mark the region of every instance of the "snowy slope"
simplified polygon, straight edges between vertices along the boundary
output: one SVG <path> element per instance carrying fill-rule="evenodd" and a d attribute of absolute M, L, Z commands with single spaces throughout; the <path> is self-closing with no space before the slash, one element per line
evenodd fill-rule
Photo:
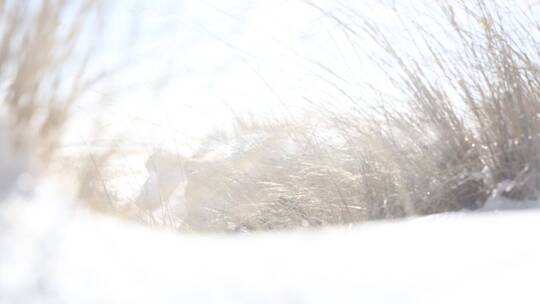
<path fill-rule="evenodd" d="M 42 204 L 4 206 L 0 223 L 3 227 L 0 236 L 0 303 L 393 303 L 540 303 L 540 245 L 537 234 L 540 229 L 540 211 L 493 212 L 480 214 L 454 213 L 391 223 L 370 224 L 317 231 L 229 236 L 183 236 L 133 225 L 50 202 Z"/>

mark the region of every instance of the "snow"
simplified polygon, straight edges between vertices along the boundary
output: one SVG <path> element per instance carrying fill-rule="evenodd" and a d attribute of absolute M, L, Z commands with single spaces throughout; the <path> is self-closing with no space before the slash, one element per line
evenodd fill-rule
<path fill-rule="evenodd" d="M 536 242 L 540 224 L 540 212 L 536 210 L 474 213 L 456 213 L 392 222 L 385 222 L 313 231 L 280 232 L 231 235 L 181 235 L 171 232 L 148 228 L 92 213 L 61 201 L 46 201 L 37 197 L 54 197 L 52 191 L 42 190 L 33 202 L 13 200 L 8 204 L 1 205 L 0 262 L 0 303 L 364 303 L 539 303 L 538 283 L 540 279 L 540 243 Z"/>

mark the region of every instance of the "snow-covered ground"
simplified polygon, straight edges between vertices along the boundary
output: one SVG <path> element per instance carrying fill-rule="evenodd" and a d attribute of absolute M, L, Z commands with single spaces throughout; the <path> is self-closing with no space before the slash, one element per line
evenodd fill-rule
<path fill-rule="evenodd" d="M 331 228 L 326 230 L 232 235 L 183 235 L 147 228 L 91 213 L 58 201 L 30 200 L 25 199 L 0 206 L 0 303 L 271 303 L 540 303 L 540 244 L 537 239 L 540 228 L 540 212 L 535 210 L 474 213 L 454 213 L 400 221 Z M 41 197 L 55 197 L 48 193 L 40 193 Z"/>

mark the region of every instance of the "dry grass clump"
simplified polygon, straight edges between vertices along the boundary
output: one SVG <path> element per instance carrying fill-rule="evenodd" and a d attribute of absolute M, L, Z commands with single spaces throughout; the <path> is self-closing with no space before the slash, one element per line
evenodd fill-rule
<path fill-rule="evenodd" d="M 183 159 L 186 177 L 181 204 L 187 207 L 182 229 L 207 231 L 267 230 L 349 223 L 375 219 L 402 216 L 404 211 L 397 198 L 391 201 L 389 193 L 395 188 L 394 179 L 379 181 L 378 188 L 372 183 L 381 168 L 377 164 L 358 161 L 350 143 L 339 138 L 339 129 L 320 119 L 316 121 L 284 122 L 263 124 L 240 121 L 234 133 L 209 137 L 195 158 Z M 215 156 L 215 151 L 224 150 L 229 150 L 227 156 L 220 158 Z M 374 198 L 384 196 L 388 199 L 382 204 L 377 204 Z"/>
<path fill-rule="evenodd" d="M 379 153 L 387 164 L 396 170 L 392 174 L 397 179 L 404 192 L 397 197 L 404 202 L 410 202 L 410 211 L 419 214 L 480 207 L 487 197 L 504 181 L 507 185 L 500 194 L 515 199 L 537 199 L 539 186 L 538 171 L 538 147 L 540 120 L 540 81 L 538 37 L 539 24 L 532 8 L 516 7 L 497 1 L 480 1 L 473 3 L 465 2 L 445 2 L 439 6 L 440 12 L 431 12 L 433 16 L 429 28 L 420 26 L 414 19 L 402 19 L 403 31 L 406 35 L 397 42 L 375 23 L 359 17 L 357 24 L 344 27 L 345 31 L 358 39 L 369 39 L 378 46 L 381 65 L 396 90 L 408 99 L 399 105 L 399 111 L 384 107 L 367 120 L 372 126 L 357 132 L 356 122 L 349 120 L 342 125 L 348 136 L 359 137 L 366 143 L 375 138 L 383 152 Z M 412 51 L 402 47 L 397 47 L 398 43 L 409 47 Z"/>
<path fill-rule="evenodd" d="M 540 76 L 539 24 L 532 8 L 512 6 L 499 1 L 442 2 L 431 14 L 429 27 L 419 25 L 415 16 L 404 17 L 396 10 L 405 34 L 397 40 L 376 23 L 356 14 L 353 23 L 337 15 L 327 14 L 339 23 L 350 38 L 373 42 L 376 47 L 381 70 L 386 71 L 393 90 L 404 96 L 400 103 L 382 96 L 378 106 L 365 111 L 360 104 L 356 112 L 347 115 L 326 113 L 324 129 L 307 125 L 302 129 L 288 128 L 286 135 L 301 149 L 276 162 L 270 162 L 268 156 L 258 159 L 260 169 L 243 172 L 234 166 L 224 176 L 239 188 L 265 195 L 246 199 L 233 195 L 228 197 L 230 206 L 242 206 L 243 213 L 233 209 L 224 217 L 235 225 L 253 229 L 267 229 L 352 222 L 441 212 L 481 207 L 490 195 L 500 195 L 517 200 L 538 199 L 539 180 Z M 322 135 L 331 132 L 332 141 Z"/>
<path fill-rule="evenodd" d="M 149 201 L 152 196 L 139 196 L 138 208 L 148 212 L 139 219 L 157 224 L 180 223 L 176 228 L 184 230 L 215 231 L 263 230 L 350 223 L 482 207 L 488 196 L 499 195 L 518 200 L 539 198 L 540 69 L 539 24 L 532 8 L 509 5 L 502 1 L 439 2 L 427 17 L 402 13 L 397 7 L 394 11 L 401 24 L 401 33 L 387 32 L 380 24 L 351 11 L 344 15 L 327 12 L 328 17 L 337 22 L 354 45 L 369 45 L 371 57 L 388 76 L 389 86 L 383 89 L 397 93 L 401 101 L 381 95 L 376 106 L 367 108 L 364 103 L 346 114 L 338 114 L 340 109 L 323 112 L 317 120 L 261 122 L 239 120 L 233 133 L 218 132 L 203 141 L 199 150 L 191 157 L 170 154 L 162 158 L 172 160 L 161 175 L 157 169 L 145 185 L 155 185 L 158 203 Z M 83 193 L 98 192 L 108 200 L 116 200 L 105 192 L 106 182 Z M 162 218 L 155 218 L 159 205 L 165 211 L 174 204 L 182 206 L 183 212 L 163 211 Z M 159 183 L 172 180 L 159 175 L 174 177 L 175 182 L 167 187 L 165 196 Z M 220 159 L 218 151 L 230 151 Z"/>
<path fill-rule="evenodd" d="M 118 200 L 113 192 L 105 185 L 104 166 L 116 151 L 111 150 L 101 154 L 87 155 L 73 158 L 60 153 L 65 129 L 71 118 L 75 106 L 103 81 L 109 72 L 95 61 L 100 46 L 98 42 L 103 22 L 102 15 L 105 3 L 100 0 L 80 0 L 68 1 L 58 0 L 34 1 L 0 0 L 0 98 L 1 102 L 0 115 L 2 122 L 1 128 L 7 128 L 8 147 L 13 147 L 18 160 L 25 162 L 23 170 L 27 172 L 31 182 L 41 178 L 50 181 L 65 183 L 67 195 L 72 194 L 92 208 L 107 212 L 116 211 L 114 202 Z M 10 176 L 6 170 L 0 169 L 0 175 Z M 18 188 L 17 176 L 13 176 L 13 184 Z M 35 183 L 24 186 L 31 190 Z M 99 110 L 97 101 L 94 110 Z"/>
<path fill-rule="evenodd" d="M 99 1 L 11 1 L 5 0 L 0 2 L 0 97 L 2 101 L 1 117 L 7 124 L 18 151 L 28 151 L 35 164 L 42 168 L 47 165 L 54 155 L 62 137 L 63 129 L 69 116 L 73 104 L 93 86 L 97 80 L 88 65 L 92 51 L 89 33 L 97 14 Z"/>

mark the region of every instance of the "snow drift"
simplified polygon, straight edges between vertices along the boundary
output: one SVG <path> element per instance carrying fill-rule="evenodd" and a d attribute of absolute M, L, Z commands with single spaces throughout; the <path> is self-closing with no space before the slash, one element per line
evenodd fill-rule
<path fill-rule="evenodd" d="M 311 231 L 233 235 L 181 235 L 150 229 L 93 214 L 58 203 L 22 203 L 5 205 L 1 213 L 2 233 L 0 237 L 0 303 L 363 303 L 538 303 L 537 283 L 540 278 L 540 244 L 535 241 L 540 224 L 540 213 L 536 211 L 491 212 L 480 214 L 453 213 L 408 220 Z"/>

